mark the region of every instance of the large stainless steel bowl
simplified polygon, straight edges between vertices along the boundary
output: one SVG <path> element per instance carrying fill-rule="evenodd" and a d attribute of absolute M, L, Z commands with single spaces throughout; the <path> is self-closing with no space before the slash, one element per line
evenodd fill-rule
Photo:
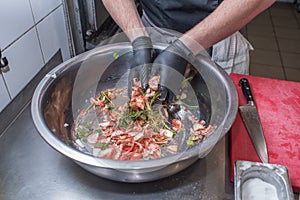
<path fill-rule="evenodd" d="M 198 72 L 193 80 L 192 85 L 199 102 L 201 117 L 215 127 L 214 132 L 205 140 L 199 144 L 186 150 L 182 151 L 175 155 L 154 160 L 134 161 L 120 161 L 94 157 L 79 151 L 70 144 L 71 132 L 73 120 L 77 117 L 81 109 L 86 108 L 89 97 L 94 96 L 100 88 L 115 86 L 115 84 L 127 85 L 126 80 L 122 76 L 127 73 L 132 57 L 130 43 L 117 43 L 96 48 L 90 51 L 77 56 L 59 65 L 44 77 L 36 89 L 32 101 L 32 106 L 31 110 L 34 123 L 43 139 L 56 150 L 66 156 L 72 159 L 79 165 L 85 169 L 99 176 L 114 180 L 125 182 L 142 182 L 154 180 L 169 176 L 178 172 L 189 166 L 198 159 L 207 155 L 215 145 L 227 132 L 231 126 L 236 116 L 238 103 L 236 90 L 230 78 L 221 68 L 217 66 L 207 57 L 201 55 L 192 61 L 193 65 Z M 156 49 L 161 50 L 166 46 L 160 45 L 155 45 Z"/>

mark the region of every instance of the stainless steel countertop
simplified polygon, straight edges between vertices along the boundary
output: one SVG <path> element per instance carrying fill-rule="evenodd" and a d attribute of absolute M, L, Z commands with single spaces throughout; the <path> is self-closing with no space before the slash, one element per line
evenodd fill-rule
<path fill-rule="evenodd" d="M 135 184 L 115 182 L 98 177 L 86 171 L 69 159 L 52 149 L 39 135 L 33 123 L 30 111 L 30 106 L 29 104 L 16 120 L 0 137 L 0 200 L 7 200 L 23 199 L 30 200 L 72 200 L 119 199 L 123 200 L 130 199 L 141 199 L 145 200 L 162 199 L 171 199 L 190 200 L 194 199 L 217 200 L 225 200 L 234 199 L 233 184 L 229 179 L 228 141 L 225 136 L 205 158 L 201 159 L 183 171 L 173 176 L 152 182 Z"/>

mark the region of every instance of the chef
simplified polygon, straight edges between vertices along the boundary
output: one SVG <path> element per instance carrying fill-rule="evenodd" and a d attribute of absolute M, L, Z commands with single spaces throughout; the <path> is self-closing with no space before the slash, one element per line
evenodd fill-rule
<path fill-rule="evenodd" d="M 125 32 L 132 44 L 137 66 L 149 63 L 154 63 L 150 66 L 161 66 L 159 70 L 161 90 L 161 96 L 166 100 L 173 100 L 174 96 L 165 86 L 171 85 L 178 89 L 181 80 L 174 79 L 174 71 L 184 74 L 187 61 L 184 57 L 201 53 L 204 49 L 208 51 L 213 61 L 221 66 L 227 73 L 231 72 L 245 74 L 249 74 L 249 51 L 253 49 L 250 44 L 242 35 L 239 30 L 243 27 L 257 15 L 275 2 L 275 0 L 170 0 L 141 0 L 143 10 L 142 19 L 137 10 L 134 0 L 103 0 L 103 4 L 120 28 Z M 169 45 L 167 48 L 154 58 L 151 39 L 152 37 L 145 27 L 153 27 L 156 36 L 161 35 Z M 142 87 L 146 90 L 148 73 L 139 68 L 130 74 L 139 78 L 142 82 Z M 178 39 L 169 29 L 182 33 Z"/>

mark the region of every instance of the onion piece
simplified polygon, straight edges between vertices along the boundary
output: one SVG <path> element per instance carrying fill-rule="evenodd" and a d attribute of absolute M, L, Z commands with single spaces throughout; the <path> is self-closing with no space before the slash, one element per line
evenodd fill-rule
<path fill-rule="evenodd" d="M 166 150 L 171 153 L 176 154 L 178 151 L 178 145 L 170 145 L 166 147 Z"/>
<path fill-rule="evenodd" d="M 90 134 L 87 138 L 87 142 L 90 144 L 95 144 L 97 142 L 99 135 L 99 133 L 94 133 Z"/>
<path fill-rule="evenodd" d="M 166 129 L 162 129 L 161 128 L 160 133 L 169 138 L 172 138 L 173 136 L 173 132 L 170 131 Z"/>

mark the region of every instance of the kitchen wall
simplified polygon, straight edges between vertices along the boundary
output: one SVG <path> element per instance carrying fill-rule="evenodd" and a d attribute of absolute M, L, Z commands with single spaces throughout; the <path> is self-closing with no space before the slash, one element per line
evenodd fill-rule
<path fill-rule="evenodd" d="M 0 6 L 1 10 L 0 15 L 0 46 L 2 57 L 6 57 L 8 61 L 9 71 L 0 73 L 0 112 L 12 101 L 29 82 L 42 68 L 57 51 L 61 50 L 63 60 L 68 60 L 71 56 L 72 45 L 69 34 L 67 30 L 66 11 L 63 0 L 52 0 L 48 1 L 36 0 L 0 0 Z M 4 64 L 2 59 L 1 63 Z"/>

